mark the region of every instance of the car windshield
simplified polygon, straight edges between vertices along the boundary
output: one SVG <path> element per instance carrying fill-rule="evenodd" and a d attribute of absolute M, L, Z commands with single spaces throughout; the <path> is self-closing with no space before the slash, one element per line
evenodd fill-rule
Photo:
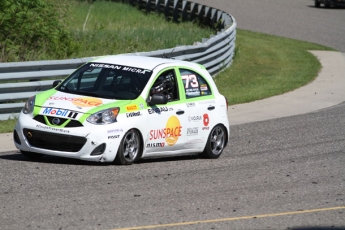
<path fill-rule="evenodd" d="M 123 100 L 131 100 L 135 99 L 139 96 L 146 85 L 153 71 L 132 67 L 113 64 L 97 63 L 87 63 L 72 74 L 60 84 L 57 88 L 58 91 L 75 94 L 89 96 L 104 98 Z"/>

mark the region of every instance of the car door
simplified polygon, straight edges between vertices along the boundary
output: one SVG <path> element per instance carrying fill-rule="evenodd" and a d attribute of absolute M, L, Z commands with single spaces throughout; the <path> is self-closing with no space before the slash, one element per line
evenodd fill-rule
<path fill-rule="evenodd" d="M 167 104 L 149 105 L 147 109 L 148 123 L 148 132 L 145 141 L 145 152 L 148 156 L 160 154 L 159 156 L 180 154 L 184 152 L 185 136 L 186 118 L 186 104 L 181 102 L 178 82 L 176 78 L 176 72 L 175 68 L 169 68 L 159 72 L 154 82 L 150 88 L 150 96 L 155 94 L 164 95 L 168 98 Z"/>
<path fill-rule="evenodd" d="M 180 68 L 179 71 L 179 75 L 183 82 L 184 95 L 186 107 L 186 128 L 184 129 L 186 137 L 185 148 L 189 151 L 202 151 L 204 147 L 210 132 L 212 128 L 216 123 L 216 103 L 209 84 L 207 82 L 206 78 L 192 69 Z"/>

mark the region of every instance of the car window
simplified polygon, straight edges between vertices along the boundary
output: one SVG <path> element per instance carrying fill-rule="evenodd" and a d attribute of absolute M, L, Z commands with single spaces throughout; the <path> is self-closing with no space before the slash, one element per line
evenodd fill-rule
<path fill-rule="evenodd" d="M 69 93 L 113 99 L 132 100 L 139 96 L 146 85 L 152 73 L 151 71 L 142 69 L 124 66 L 98 63 L 89 63 L 79 69 L 61 83 L 57 90 Z"/>
<path fill-rule="evenodd" d="M 177 85 L 175 70 L 171 69 L 165 71 L 158 76 L 150 90 L 150 96 L 154 95 L 155 94 L 164 95 L 168 98 L 168 102 L 173 101 L 179 100 L 178 86 Z"/>
<path fill-rule="evenodd" d="M 195 72 L 191 70 L 184 69 L 180 69 L 181 78 L 182 78 L 184 86 L 186 97 L 187 98 L 191 98 L 203 96 L 210 95 L 212 94 L 211 90 L 205 79 L 202 76 Z"/>

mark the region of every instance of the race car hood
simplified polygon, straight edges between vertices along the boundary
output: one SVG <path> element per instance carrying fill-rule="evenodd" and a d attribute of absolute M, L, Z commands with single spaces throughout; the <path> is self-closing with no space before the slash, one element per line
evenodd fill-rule
<path fill-rule="evenodd" d="M 76 113 L 80 115 L 84 113 L 93 113 L 100 110 L 105 109 L 112 107 L 119 107 L 127 104 L 131 102 L 130 100 L 120 100 L 99 98 L 66 93 L 57 91 L 56 90 L 52 90 L 43 94 L 36 95 L 36 101 L 35 106 L 41 107 L 39 114 L 46 115 L 63 116 L 61 117 L 68 116 L 72 113 Z"/>

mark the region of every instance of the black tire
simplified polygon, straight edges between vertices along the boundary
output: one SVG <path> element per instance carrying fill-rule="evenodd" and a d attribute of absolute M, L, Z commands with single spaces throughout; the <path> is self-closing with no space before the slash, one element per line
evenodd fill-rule
<path fill-rule="evenodd" d="M 330 8 L 332 6 L 328 3 L 323 4 L 325 5 L 325 8 Z"/>
<path fill-rule="evenodd" d="M 120 144 L 115 161 L 115 164 L 126 165 L 130 165 L 140 159 L 142 154 L 142 144 L 140 140 L 140 135 L 138 131 L 133 129 L 132 129 L 127 132 L 126 133 L 120 143 Z"/>
<path fill-rule="evenodd" d="M 315 4 L 314 2 L 315 6 L 316 7 L 320 7 L 321 3 L 317 0 L 315 0 Z"/>
<path fill-rule="evenodd" d="M 201 154 L 203 157 L 211 159 L 215 159 L 219 157 L 223 151 L 226 143 L 227 133 L 225 128 L 221 125 L 216 125 L 211 131 L 209 136 L 204 150 Z"/>
<path fill-rule="evenodd" d="M 320 2 L 317 0 L 315 0 L 315 7 L 320 7 Z"/>
<path fill-rule="evenodd" d="M 38 160 L 42 158 L 43 158 L 44 155 L 42 154 L 30 152 L 24 151 L 21 150 L 22 155 L 23 155 L 28 158 L 34 160 Z"/>

